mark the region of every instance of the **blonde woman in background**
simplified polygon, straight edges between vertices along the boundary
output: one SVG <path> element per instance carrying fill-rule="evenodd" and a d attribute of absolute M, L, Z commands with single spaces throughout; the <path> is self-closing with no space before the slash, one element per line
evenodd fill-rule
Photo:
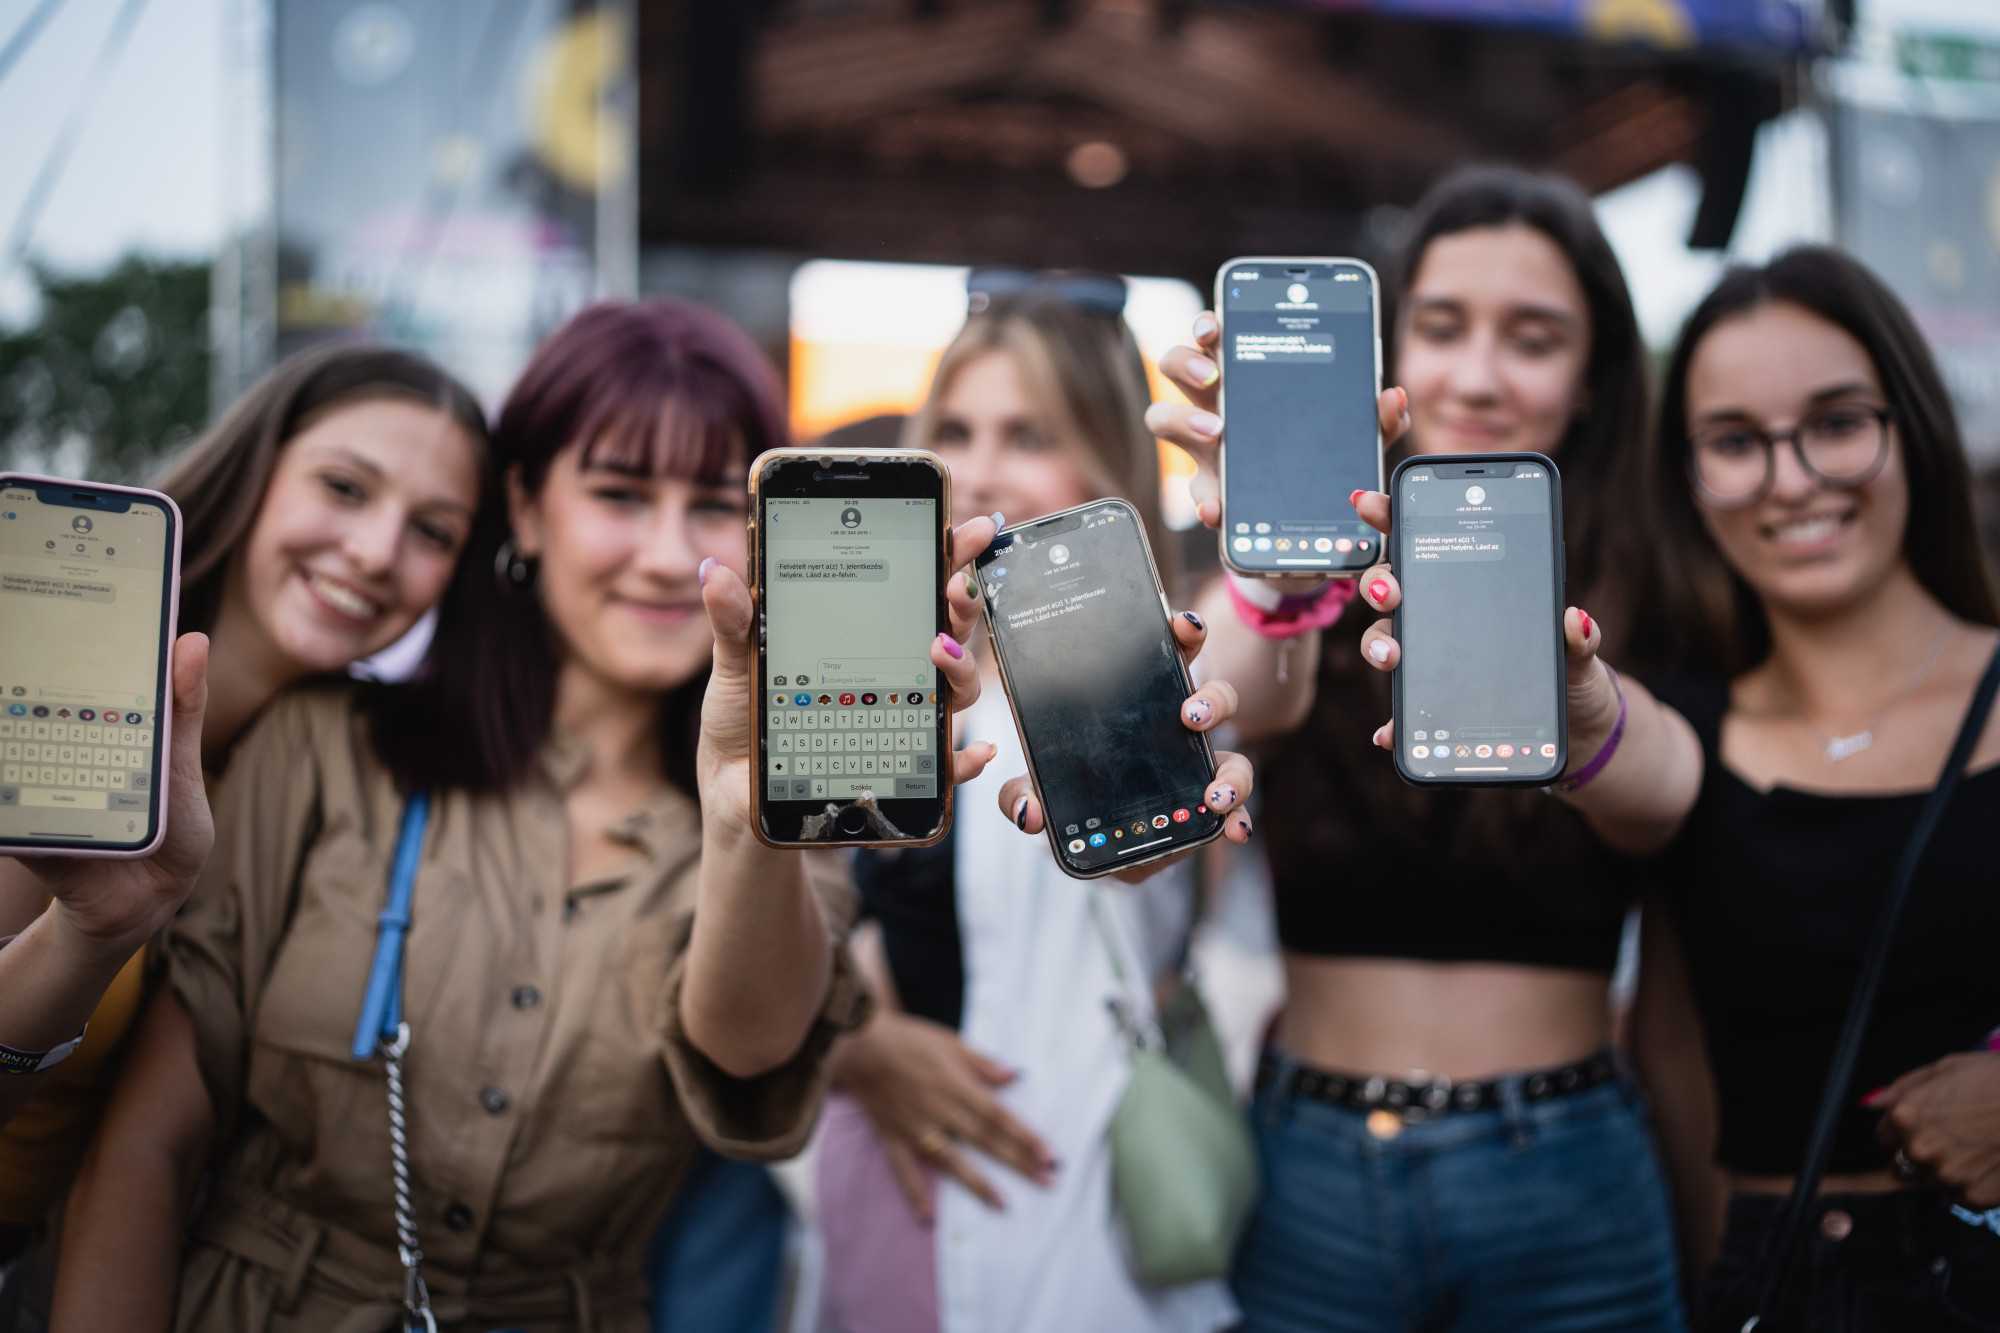
<path fill-rule="evenodd" d="M 1041 814 L 1025 779 L 999 780 L 1026 768 L 988 644 L 975 641 L 984 688 L 962 718 L 961 744 L 991 742 L 1000 753 L 988 776 L 966 786 L 952 835 L 936 847 L 897 853 L 863 852 L 856 867 L 866 917 L 860 961 L 882 1003 L 874 1019 L 837 1046 L 832 1071 L 841 1091 L 829 1101 L 818 1157 L 820 1219 L 827 1243 L 826 1324 L 845 1333 L 980 1333 L 1057 1328 L 1205 1333 L 1234 1324 L 1235 1311 L 1220 1281 L 1155 1290 L 1139 1285 L 1126 1263 L 1112 1203 L 1106 1130 L 1125 1086 L 1128 1064 L 1105 1000 L 1121 992 L 1089 907 L 1091 890 L 1060 872 L 1041 837 Z M 939 363 L 928 400 L 906 425 L 904 444 L 935 450 L 951 467 L 955 523 L 983 513 L 1018 521 L 1113 495 L 1137 506 L 1163 569 L 1172 565 L 1160 522 L 1156 444 L 1144 425 L 1144 368 L 1120 316 L 1125 291 L 1119 278 L 974 272 L 971 317 Z M 1192 880 L 1178 864 L 1141 885 L 1100 889 L 1128 977 L 1156 978 L 1173 966 L 1189 931 Z M 1228 813 L 1226 836 L 1239 844 L 1249 837 L 1249 765 L 1226 754 L 1209 799 Z M 1234 694 L 1221 682 L 1204 687 L 1211 729 L 1233 712 Z M 1186 612 L 1173 619 L 1184 653 L 1199 649 L 1201 620 Z"/>

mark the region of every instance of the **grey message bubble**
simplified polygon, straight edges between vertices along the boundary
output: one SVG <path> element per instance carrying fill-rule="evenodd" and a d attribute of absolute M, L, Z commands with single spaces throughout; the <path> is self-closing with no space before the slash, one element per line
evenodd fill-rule
<path fill-rule="evenodd" d="M 887 560 L 844 559 L 809 560 L 780 559 L 777 563 L 777 578 L 782 581 L 888 582 L 890 575 Z"/>
<path fill-rule="evenodd" d="M 1335 358 L 1334 338 L 1330 333 L 1312 332 L 1246 333 L 1232 335 L 1234 358 L 1239 361 L 1260 361 L 1281 360 L 1299 363 L 1332 363 Z"/>
<path fill-rule="evenodd" d="M 1415 561 L 1461 562 L 1466 561 L 1496 561 L 1504 559 L 1504 534 L 1493 531 L 1440 534 L 1418 534 L 1412 536 L 1411 558 Z"/>
<path fill-rule="evenodd" d="M 52 578 L 20 573 L 6 572 L 0 574 L 0 592 L 12 593 L 100 603 L 111 603 L 116 601 L 116 591 L 113 585 L 65 578 Z"/>

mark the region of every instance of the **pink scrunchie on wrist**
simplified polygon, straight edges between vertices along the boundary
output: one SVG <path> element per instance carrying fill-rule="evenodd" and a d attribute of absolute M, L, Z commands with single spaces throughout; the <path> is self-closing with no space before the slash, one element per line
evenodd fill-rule
<path fill-rule="evenodd" d="M 1284 640 L 1323 630 L 1336 623 L 1357 594 L 1357 583 L 1353 580 L 1329 580 L 1314 592 L 1296 595 L 1277 595 L 1273 606 L 1259 606 L 1246 595 L 1244 585 L 1232 574 L 1226 574 L 1229 594 L 1237 616 L 1245 625 L 1267 639 Z M 1254 592 L 1272 596 L 1269 590 L 1250 585 Z"/>

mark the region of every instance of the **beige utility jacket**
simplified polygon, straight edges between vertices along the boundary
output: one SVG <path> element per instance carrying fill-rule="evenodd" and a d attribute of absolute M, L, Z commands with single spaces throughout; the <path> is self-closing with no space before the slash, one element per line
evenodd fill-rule
<path fill-rule="evenodd" d="M 788 1066 L 750 1082 L 726 1076 L 686 1040 L 677 1006 L 695 904 L 700 835 L 696 802 L 669 788 L 610 833 L 633 851 L 628 867 L 589 883 L 567 888 L 565 795 L 586 762 L 577 744 L 554 739 L 527 781 L 503 796 L 448 792 L 434 800 L 407 940 L 404 1007 L 413 1034 L 406 1062 L 417 1223 L 440 1325 L 447 1330 L 642 1330 L 642 1252 L 701 1142 L 735 1157 L 783 1158 L 803 1146 L 819 1108 L 827 1046 L 864 1016 L 867 1003 L 843 947 L 853 893 L 839 862 L 815 853 L 812 872 L 834 934 L 835 981 L 804 1049 Z M 234 755 L 219 799 L 215 855 L 168 940 L 168 979 L 194 1019 L 202 1075 L 217 1107 L 222 1153 L 184 1265 L 177 1329 L 221 1333 L 372 1333 L 400 1326 L 385 1078 L 381 1061 L 350 1058 L 403 802 L 369 747 L 348 686 L 315 686 L 278 700 Z"/>

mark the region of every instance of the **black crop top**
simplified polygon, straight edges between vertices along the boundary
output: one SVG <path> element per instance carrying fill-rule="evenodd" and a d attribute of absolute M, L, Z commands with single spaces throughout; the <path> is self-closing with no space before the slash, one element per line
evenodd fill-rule
<path fill-rule="evenodd" d="M 1389 677 L 1364 665 L 1356 641 L 1372 617 L 1352 613 L 1324 633 L 1315 709 L 1299 732 L 1259 749 L 1258 789 L 1264 803 L 1256 834 L 1270 846 L 1279 938 L 1287 950 L 1310 955 L 1514 963 L 1608 973 L 1615 967 L 1626 908 L 1632 900 L 1637 866 L 1601 845 L 1571 807 L 1536 790 L 1415 788 L 1398 779 L 1392 757 L 1371 743 L 1371 733 L 1391 712 Z"/>
<path fill-rule="evenodd" d="M 854 872 L 860 903 L 859 917 L 879 922 L 889 973 L 905 1012 L 957 1029 L 961 1023 L 964 992 L 963 952 L 955 901 L 955 832 L 948 832 L 945 838 L 930 847 L 888 849 L 860 848 L 856 853 Z"/>
<path fill-rule="evenodd" d="M 1661 883 L 1682 938 L 1717 1080 L 1721 1120 L 1718 1158 L 1725 1167 L 1745 1174 L 1790 1175 L 1798 1172 L 1861 956 L 1925 795 L 1832 796 L 1779 787 L 1760 793 L 1724 766 L 1718 753 L 1728 685 L 1719 679 L 1661 682 L 1653 692 L 1688 718 L 1702 740 L 1706 769 L 1698 801 L 1680 835 L 1660 862 Z M 1828 1170 L 1840 1174 L 1882 1169 L 1891 1157 L 1874 1137 L 1879 1116 L 1860 1107 L 1859 1099 L 1905 1073 L 1954 1052 L 1979 1049 L 2000 1019 L 2000 887 L 1994 832 L 2000 828 L 2000 766 L 1966 775 L 1913 882 Z"/>

